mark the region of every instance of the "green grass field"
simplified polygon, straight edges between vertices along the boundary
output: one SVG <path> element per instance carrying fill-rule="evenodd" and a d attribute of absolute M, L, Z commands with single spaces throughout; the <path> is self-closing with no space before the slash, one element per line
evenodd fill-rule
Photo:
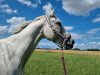
<path fill-rule="evenodd" d="M 63 68 L 61 62 L 61 53 L 56 53 L 48 51 L 35 51 L 31 57 L 26 65 L 25 70 L 26 75 L 63 75 Z M 65 54 L 65 60 L 68 73 L 68 75 L 100 75 L 100 55 L 92 54 L 94 53 L 90 54 L 79 54 L 75 53 L 74 55 L 74 53 L 70 54 L 72 53 L 69 53 Z"/>

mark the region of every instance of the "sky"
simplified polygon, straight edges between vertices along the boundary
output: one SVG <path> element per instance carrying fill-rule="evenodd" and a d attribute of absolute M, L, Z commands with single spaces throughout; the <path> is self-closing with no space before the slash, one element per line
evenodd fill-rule
<path fill-rule="evenodd" d="M 31 21 L 37 17 L 43 15 L 48 14 L 53 8 L 56 16 L 61 20 L 62 24 L 64 27 L 66 31 L 66 32 L 70 33 L 75 41 L 74 49 L 75 48 L 85 49 L 92 48 L 96 48 L 100 49 L 100 0 L 0 0 L 0 39 L 3 39 L 8 37 L 11 36 L 11 32 L 21 23 L 27 21 Z M 49 41 L 45 39 L 44 39 L 42 40 L 41 40 L 37 47 L 44 48 L 57 48 L 57 47 L 54 43 Z"/>

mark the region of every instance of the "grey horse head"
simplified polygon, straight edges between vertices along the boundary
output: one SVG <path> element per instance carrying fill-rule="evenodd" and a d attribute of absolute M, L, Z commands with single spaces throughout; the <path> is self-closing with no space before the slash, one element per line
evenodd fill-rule
<path fill-rule="evenodd" d="M 65 49 L 69 49 L 73 48 L 73 46 L 75 42 L 72 38 L 70 34 L 66 34 L 66 32 L 63 26 L 62 25 L 60 20 L 55 16 L 54 11 L 55 10 L 52 10 L 47 17 L 47 18 L 50 20 L 46 22 L 43 30 L 44 36 L 46 38 L 51 41 L 52 41 L 58 45 L 60 47 Z"/>

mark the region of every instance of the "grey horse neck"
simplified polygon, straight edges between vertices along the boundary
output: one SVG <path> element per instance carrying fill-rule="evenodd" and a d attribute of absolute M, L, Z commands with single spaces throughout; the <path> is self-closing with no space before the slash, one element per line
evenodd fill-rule
<path fill-rule="evenodd" d="M 24 73 L 24 68 L 26 63 L 31 55 L 33 51 L 37 45 L 39 41 L 42 37 L 40 33 L 41 30 L 44 24 L 45 20 L 43 18 L 39 20 L 31 23 L 24 29 L 19 33 L 11 36 L 8 38 L 0 40 L 0 75 L 23 75 Z"/>

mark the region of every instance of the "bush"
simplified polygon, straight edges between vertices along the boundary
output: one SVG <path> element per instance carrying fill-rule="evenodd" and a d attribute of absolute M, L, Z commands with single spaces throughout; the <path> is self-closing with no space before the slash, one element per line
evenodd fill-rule
<path fill-rule="evenodd" d="M 87 49 L 87 51 L 100 51 L 100 49 Z"/>

